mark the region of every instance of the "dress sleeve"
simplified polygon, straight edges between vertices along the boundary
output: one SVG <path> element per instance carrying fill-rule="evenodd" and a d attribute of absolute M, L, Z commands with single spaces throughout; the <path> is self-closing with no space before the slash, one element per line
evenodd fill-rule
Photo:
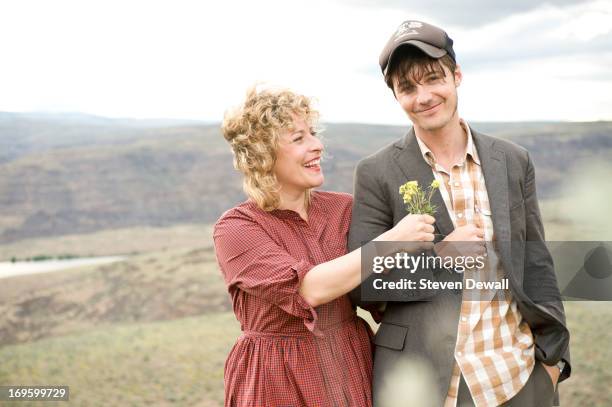
<path fill-rule="evenodd" d="M 306 327 L 318 336 L 320 332 L 316 327 L 317 315 L 316 311 L 299 293 L 299 287 L 304 276 L 314 265 L 302 259 L 296 259 L 274 241 L 258 223 L 243 214 L 234 212 L 226 214 L 215 226 L 213 237 L 217 259 L 227 286 L 230 291 L 232 287 L 236 288 L 274 304 L 289 314 L 303 319 Z"/>

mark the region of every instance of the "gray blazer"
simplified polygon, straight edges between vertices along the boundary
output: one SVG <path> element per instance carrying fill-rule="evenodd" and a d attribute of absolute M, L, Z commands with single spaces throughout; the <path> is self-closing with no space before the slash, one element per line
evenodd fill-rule
<path fill-rule="evenodd" d="M 560 376 L 560 381 L 569 377 L 571 371 L 569 349 L 569 333 L 550 254 L 544 244 L 544 233 L 536 193 L 534 168 L 527 151 L 515 144 L 471 131 L 480 159 L 488 193 L 499 254 L 520 312 L 529 325 L 535 337 L 536 359 L 552 366 L 562 359 L 568 363 Z M 440 401 L 444 399 L 449 387 L 454 357 L 461 293 L 445 290 L 425 301 L 413 295 L 387 302 L 382 321 L 375 338 L 374 382 L 373 387 L 375 404 L 386 376 L 403 357 L 417 358 L 429 363 L 437 381 Z M 413 128 L 405 137 L 360 161 L 355 174 L 353 214 L 349 237 L 349 250 L 355 249 L 397 224 L 407 213 L 398 191 L 399 186 L 409 180 L 418 180 L 420 185 L 428 185 L 434 180 L 432 170 L 422 157 Z M 448 235 L 454 228 L 440 193 L 436 190 L 432 202 L 438 207 L 435 224 L 436 234 Z M 360 300 L 360 287 L 349 294 L 355 304 L 365 306 Z M 440 273 L 440 279 L 452 279 L 451 273 Z"/>

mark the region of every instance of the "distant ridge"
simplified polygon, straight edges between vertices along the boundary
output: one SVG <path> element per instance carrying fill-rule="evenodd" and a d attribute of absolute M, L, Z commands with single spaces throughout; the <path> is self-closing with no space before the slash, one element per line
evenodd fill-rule
<path fill-rule="evenodd" d="M 74 124 L 90 125 L 113 126 L 146 127 L 180 126 L 187 125 L 201 125 L 214 124 L 217 122 L 191 119 L 154 118 L 156 119 L 144 118 L 114 117 L 113 118 L 90 114 L 77 112 L 0 112 L 0 123 L 6 121 L 25 120 L 55 122 L 60 122 Z"/>
<path fill-rule="evenodd" d="M 113 119 L 77 113 L 16 113 L 0 112 L 0 244 L 28 238 L 82 233 L 141 225 L 158 226 L 191 223 L 213 223 L 223 211 L 245 199 L 241 186 L 241 177 L 233 167 L 230 149 L 220 133 L 219 123 L 184 121 Z M 536 165 L 540 198 L 554 197 L 564 180 L 563 175 L 576 163 L 583 159 L 612 161 L 612 122 L 574 123 L 539 122 L 535 123 L 470 123 L 475 129 L 491 135 L 509 139 L 528 148 Z M 354 167 L 359 160 L 405 134 L 409 126 L 323 123 L 325 130 L 322 135 L 326 148 L 323 167 L 326 178 L 324 189 L 351 192 Z"/>

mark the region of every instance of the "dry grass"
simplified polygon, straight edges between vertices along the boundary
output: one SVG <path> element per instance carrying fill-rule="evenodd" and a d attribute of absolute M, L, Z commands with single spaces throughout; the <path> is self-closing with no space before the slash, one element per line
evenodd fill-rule
<path fill-rule="evenodd" d="M 26 277 L 6 279 L 0 287 L 0 328 L 9 316 L 20 310 L 17 320 L 24 322 L 22 329 L 39 330 L 39 339 L 23 337 L 30 342 L 0 346 L 0 384 L 65 384 L 71 387 L 72 405 L 95 406 L 221 406 L 223 398 L 223 366 L 226 357 L 239 332 L 239 327 L 227 305 L 227 296 L 210 247 L 210 235 L 194 227 L 159 230 L 157 236 L 149 230 L 125 230 L 116 235 L 125 237 L 119 242 L 111 242 L 108 247 L 122 247 L 125 243 L 150 247 L 171 241 L 172 234 L 197 237 L 201 231 L 201 240 L 179 239 L 175 244 L 193 248 L 193 243 L 201 242 L 200 249 L 178 248 L 132 256 L 128 261 L 89 269 L 49 273 L 44 278 Z M 612 406 L 612 395 L 608 388 L 612 375 L 608 368 L 612 361 L 612 352 L 607 347 L 612 341 L 612 303 L 566 302 L 566 308 L 571 337 L 573 373 L 571 379 L 559 386 L 564 406 Z M 543 204 L 549 235 L 568 236 L 567 225 L 554 219 L 563 213 L 555 209 L 556 202 Z M 72 237 L 79 242 L 84 253 L 118 232 L 101 232 L 90 236 Z M 72 314 L 74 307 L 56 309 L 43 302 L 24 313 L 23 302 L 40 300 L 53 297 L 51 304 L 75 304 L 88 312 Z M 38 406 L 40 403 L 18 403 L 23 406 Z M 53 249 L 53 241 L 49 240 L 44 247 Z M 23 243 L 22 249 L 26 252 L 27 244 Z M 97 254 L 116 254 L 111 251 Z M 588 230 L 582 236 L 587 240 Z"/>
<path fill-rule="evenodd" d="M 155 405 L 160 406 L 221 406 L 223 398 L 223 363 L 239 332 L 239 327 L 231 312 L 226 312 L 163 322 L 105 325 L 80 334 L 47 339 L 32 343 L 0 347 L 0 384 L 43 384 L 70 385 L 72 406 L 106 406 L 110 405 L 133 406 Z M 612 351 L 607 347 L 612 341 L 612 334 L 609 329 L 601 329 L 612 325 L 612 305 L 607 303 L 572 302 L 566 304 L 568 321 L 572 335 L 572 354 L 573 376 L 559 387 L 564 406 L 612 406 L 612 396 L 609 390 L 612 373 L 608 368 L 612 358 Z M 19 405 L 37 407 L 38 403 L 21 403 Z"/>
<path fill-rule="evenodd" d="M 42 340 L 34 343 L 7 346 L 0 349 L 0 383 L 17 385 L 70 385 L 70 405 L 81 406 L 221 406 L 223 401 L 223 367 L 226 356 L 239 332 L 239 327 L 231 312 L 227 312 L 164 322 L 104 325 L 87 332 Z M 19 402 L 19 406 L 39 406 L 40 402 Z"/>

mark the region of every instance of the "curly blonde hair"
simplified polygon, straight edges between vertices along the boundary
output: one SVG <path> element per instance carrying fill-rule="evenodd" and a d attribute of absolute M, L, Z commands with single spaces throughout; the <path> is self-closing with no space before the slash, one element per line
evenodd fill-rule
<path fill-rule="evenodd" d="M 305 96 L 286 89 L 267 89 L 258 91 L 254 86 L 247 91 L 246 99 L 242 106 L 226 112 L 222 126 L 222 130 L 224 137 L 229 143 L 232 149 L 234 158 L 234 167 L 244 174 L 243 187 L 246 194 L 263 210 L 270 211 L 278 208 L 280 203 L 279 184 L 273 170 L 276 161 L 280 135 L 283 131 L 293 130 L 294 122 L 294 116 L 304 118 L 307 124 L 313 128 L 316 123 L 320 114 L 311 106 L 311 100 Z M 309 190 L 306 195 L 307 203 L 309 199 Z"/>

